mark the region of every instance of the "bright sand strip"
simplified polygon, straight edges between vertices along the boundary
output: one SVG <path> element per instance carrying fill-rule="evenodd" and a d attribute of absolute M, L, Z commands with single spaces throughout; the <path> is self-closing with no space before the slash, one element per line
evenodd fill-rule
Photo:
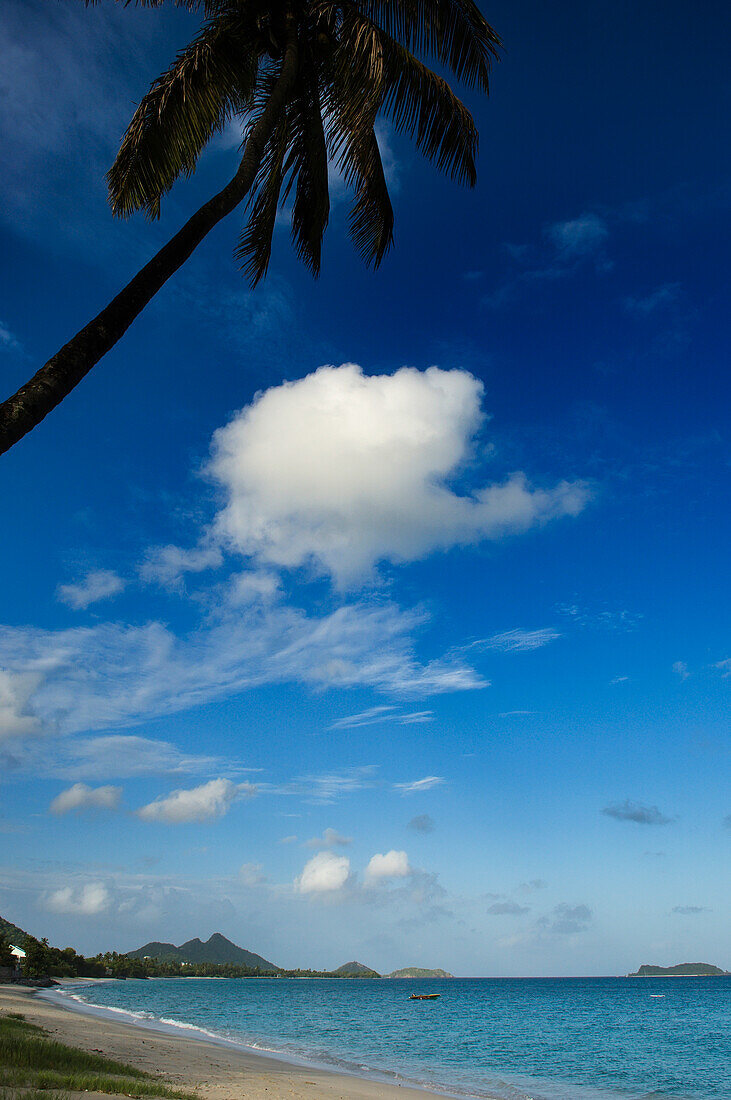
<path fill-rule="evenodd" d="M 21 1012 L 29 1022 L 45 1028 L 53 1038 L 68 1045 L 102 1054 L 163 1078 L 167 1084 L 187 1090 L 196 1090 L 204 1100 L 320 1100 L 395 1100 L 415 1100 L 437 1094 L 396 1084 L 385 1084 L 316 1068 L 294 1065 L 272 1058 L 186 1036 L 156 1032 L 148 1028 L 75 1011 L 61 1004 L 40 999 L 32 990 L 13 985 L 0 985 L 0 1013 Z M 84 1100 L 92 1100 L 92 1094 L 85 1093 Z"/>

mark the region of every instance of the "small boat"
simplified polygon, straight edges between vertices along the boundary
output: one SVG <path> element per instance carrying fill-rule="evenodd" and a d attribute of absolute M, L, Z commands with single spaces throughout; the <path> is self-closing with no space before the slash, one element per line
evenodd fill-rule
<path fill-rule="evenodd" d="M 420 994 L 412 993 L 409 999 L 414 1000 L 422 1000 L 435 999 L 439 998 L 442 994 L 438 993 Z"/>

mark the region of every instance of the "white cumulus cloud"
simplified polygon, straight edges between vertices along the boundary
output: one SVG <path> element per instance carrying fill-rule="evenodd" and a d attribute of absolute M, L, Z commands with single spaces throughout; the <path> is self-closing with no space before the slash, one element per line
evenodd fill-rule
<path fill-rule="evenodd" d="M 59 794 L 51 803 L 49 808 L 50 812 L 59 815 L 74 811 L 89 809 L 104 809 L 115 810 L 119 805 L 122 791 L 121 787 L 108 785 L 93 788 L 83 783 L 79 782 Z"/>
<path fill-rule="evenodd" d="M 300 876 L 295 879 L 295 888 L 301 893 L 327 893 L 336 891 L 343 887 L 347 881 L 350 874 L 350 860 L 345 856 L 340 856 L 328 851 L 322 851 L 310 859 L 305 865 Z"/>
<path fill-rule="evenodd" d="M 227 502 L 217 518 L 214 532 L 227 546 L 268 564 L 290 568 L 313 563 L 344 586 L 368 575 L 379 561 L 404 562 L 420 559 L 432 551 L 504 536 L 563 515 L 577 515 L 589 497 L 584 484 L 565 481 L 550 489 L 532 488 L 523 472 L 461 496 L 447 485 L 468 456 L 473 437 L 486 418 L 481 409 L 482 383 L 464 370 L 402 368 L 391 375 L 365 376 L 359 366 L 348 362 L 339 367 L 325 366 L 304 378 L 270 388 L 214 434 L 209 472 L 225 490 Z"/>
<path fill-rule="evenodd" d="M 54 912 L 91 916 L 99 914 L 107 910 L 111 903 L 111 896 L 106 886 L 99 882 L 92 882 L 76 888 L 69 886 L 62 887 L 52 892 L 47 899 L 47 908 Z"/>
<path fill-rule="evenodd" d="M 144 820 L 169 824 L 200 822 L 226 814 L 234 800 L 243 795 L 251 797 L 257 789 L 249 783 L 236 784 L 227 779 L 218 778 L 194 788 L 177 790 L 166 796 L 162 796 L 137 811 L 138 816 Z"/>
<path fill-rule="evenodd" d="M 366 868 L 365 876 L 367 881 L 377 881 L 394 878 L 407 878 L 411 873 L 411 869 L 406 852 L 402 850 L 391 850 L 386 853 L 377 853 L 372 856 Z"/>
<path fill-rule="evenodd" d="M 84 610 L 93 603 L 110 598 L 123 590 L 125 583 L 115 572 L 108 570 L 97 570 L 89 572 L 81 581 L 74 584 L 60 585 L 57 590 L 57 598 L 71 608 L 77 610 Z"/>

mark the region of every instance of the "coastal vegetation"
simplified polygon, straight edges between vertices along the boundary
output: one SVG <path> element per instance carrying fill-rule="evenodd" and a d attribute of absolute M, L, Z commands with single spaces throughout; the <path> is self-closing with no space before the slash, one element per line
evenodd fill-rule
<path fill-rule="evenodd" d="M 170 1100 L 195 1100 L 195 1094 L 174 1088 L 140 1070 L 97 1053 L 84 1051 L 53 1040 L 43 1028 L 30 1023 L 19 1013 L 0 1014 L 0 1088 L 10 1090 L 16 1095 L 29 1096 L 27 1090 L 41 1090 L 46 1098 L 50 1092 L 93 1092 L 141 1098 L 160 1097 Z"/>
<path fill-rule="evenodd" d="M 179 946 L 163 941 L 152 941 L 128 953 L 109 951 L 87 958 L 71 947 L 59 948 L 51 946 L 45 938 L 40 940 L 0 916 L 0 961 L 6 951 L 8 966 L 15 962 L 9 955 L 10 944 L 20 947 L 27 953 L 22 966 L 23 978 L 35 981 L 48 978 L 89 977 L 111 977 L 117 979 L 167 977 L 204 977 L 237 978 L 247 977 L 310 978 L 314 977 L 343 978 L 361 977 L 380 978 L 382 974 L 358 962 L 348 962 L 333 971 L 297 968 L 289 969 L 278 967 L 261 956 L 240 947 L 219 933 L 215 933 L 205 942 L 196 937 Z M 446 971 L 411 968 L 384 977 L 451 977 Z"/>
<path fill-rule="evenodd" d="M 501 42 L 473 0 L 306 0 L 289 0 L 186 0 L 185 6 L 205 19 L 199 32 L 143 95 L 107 177 L 112 213 L 123 218 L 140 211 L 153 220 L 160 216 L 161 202 L 178 178 L 192 175 L 205 145 L 233 122 L 244 136 L 237 172 L 216 195 L 206 201 L 104 309 L 61 348 L 26 384 L 0 405 L 0 454 L 9 449 L 58 405 L 117 342 L 150 301 L 218 223 L 246 201 L 246 223 L 236 249 L 236 259 L 253 286 L 266 274 L 270 259 L 275 225 L 285 202 L 291 207 L 291 235 L 296 254 L 315 276 L 320 272 L 322 242 L 330 212 L 329 171 L 339 174 L 354 195 L 348 228 L 356 249 L 367 264 L 377 268 L 393 243 L 393 211 L 376 131 L 380 117 L 413 140 L 420 152 L 451 178 L 474 187 L 478 135 L 472 115 L 434 65 L 467 87 L 487 95 L 491 66 Z M 165 0 L 137 0 L 158 7 Z"/>

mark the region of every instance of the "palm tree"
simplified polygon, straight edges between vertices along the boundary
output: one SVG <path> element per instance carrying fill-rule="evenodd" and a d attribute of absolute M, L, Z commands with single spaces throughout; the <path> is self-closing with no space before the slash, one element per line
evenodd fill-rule
<path fill-rule="evenodd" d="M 472 0 L 171 0 L 204 16 L 202 30 L 153 84 L 133 116 L 107 180 L 113 214 L 125 217 L 141 210 L 151 219 L 159 216 L 161 200 L 179 177 L 192 175 L 205 144 L 233 119 L 241 121 L 244 136 L 238 170 L 224 188 L 205 203 L 98 315 L 80 331 L 16 393 L 0 405 L 0 455 L 36 426 L 117 342 L 141 311 L 219 221 L 247 199 L 247 220 L 235 253 L 251 283 L 256 284 L 267 271 L 277 210 L 291 196 L 293 243 L 299 257 L 315 275 L 319 272 L 322 240 L 329 216 L 328 163 L 332 161 L 355 193 L 349 226 L 354 245 L 367 263 L 377 268 L 393 241 L 393 214 L 375 130 L 379 115 L 388 118 L 396 131 L 408 134 L 425 156 L 449 176 L 474 187 L 478 136 L 471 114 L 443 78 L 425 63 L 433 62 L 465 85 L 487 93 L 489 72 L 501 43 Z M 137 0 L 141 4 L 158 7 L 166 0 Z"/>

